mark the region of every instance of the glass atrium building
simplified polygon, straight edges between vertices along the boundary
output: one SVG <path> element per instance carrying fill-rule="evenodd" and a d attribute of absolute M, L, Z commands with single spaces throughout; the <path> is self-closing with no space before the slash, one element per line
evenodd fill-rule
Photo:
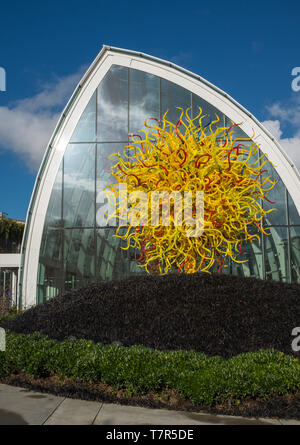
<path fill-rule="evenodd" d="M 124 251 L 120 247 L 120 239 L 113 236 L 116 227 L 99 227 L 96 223 L 98 204 L 97 193 L 110 178 L 110 168 L 114 160 L 108 159 L 109 155 L 122 149 L 128 142 L 128 133 L 135 133 L 144 128 L 144 119 L 151 117 L 159 119 L 168 109 L 168 119 L 177 123 L 180 112 L 176 107 L 189 108 L 195 117 L 201 107 L 208 123 L 217 114 L 220 118 L 220 125 L 241 124 L 235 132 L 242 137 L 255 135 L 254 141 L 260 145 L 261 152 L 266 153 L 275 166 L 269 173 L 278 183 L 268 198 L 276 202 L 277 211 L 270 213 L 264 224 L 270 228 L 271 236 L 262 236 L 261 243 L 249 243 L 243 253 L 246 264 L 229 263 L 223 273 L 228 273 L 289 282 L 300 282 L 300 177 L 292 162 L 272 136 L 250 113 L 228 95 L 202 78 L 168 62 L 140 53 L 104 46 L 101 51 L 76 88 L 59 121 L 45 154 L 35 185 L 28 213 L 21 257 L 19 299 L 21 306 L 26 307 L 42 302 L 60 293 L 99 280 L 121 279 L 133 274 L 146 273 L 136 265 L 137 252 L 133 250 Z M 270 206 L 267 201 L 262 205 Z"/>

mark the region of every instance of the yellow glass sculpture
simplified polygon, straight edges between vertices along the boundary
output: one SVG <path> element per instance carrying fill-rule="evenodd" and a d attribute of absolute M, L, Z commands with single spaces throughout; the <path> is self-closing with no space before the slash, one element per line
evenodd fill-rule
<path fill-rule="evenodd" d="M 112 192 L 117 200 L 116 212 L 108 217 L 118 217 L 120 224 L 114 235 L 127 241 L 126 249 L 132 247 L 140 249 L 139 265 L 152 273 L 165 274 L 176 268 L 178 272 L 193 273 L 199 271 L 208 272 L 216 262 L 220 273 L 226 258 L 230 257 L 234 262 L 245 262 L 237 258 L 242 251 L 243 243 L 252 241 L 256 238 L 260 243 L 260 233 L 268 234 L 263 227 L 263 217 L 274 209 L 266 210 L 261 207 L 262 200 L 268 200 L 267 194 L 276 184 L 267 174 L 266 165 L 271 164 L 264 153 L 260 155 L 258 145 L 252 142 L 253 138 L 234 138 L 235 123 L 229 127 L 217 126 L 219 117 L 204 127 L 202 123 L 204 117 L 201 108 L 198 116 L 193 119 L 189 116 L 189 112 L 180 108 L 182 114 L 176 125 L 167 120 L 167 112 L 161 121 L 152 118 L 153 125 L 145 124 L 149 131 L 141 130 L 142 135 L 131 135 L 132 142 L 124 148 L 124 153 L 115 153 L 110 156 L 117 156 L 117 163 L 110 169 L 117 183 L 107 185 L 108 198 Z M 170 225 L 153 225 L 150 214 L 145 224 L 135 226 L 129 223 L 125 236 L 120 234 L 120 228 L 125 214 L 124 199 L 118 197 L 120 184 L 126 183 L 128 193 L 139 191 L 148 193 L 154 191 L 171 193 L 177 191 L 200 191 L 204 192 L 204 230 L 201 236 L 188 237 L 186 224 L 178 224 L 174 202 L 171 202 L 171 214 Z M 193 196 L 192 209 L 194 216 L 196 203 Z M 138 202 L 131 202 L 131 209 L 138 205 Z M 253 235 L 252 227 L 258 228 Z"/>

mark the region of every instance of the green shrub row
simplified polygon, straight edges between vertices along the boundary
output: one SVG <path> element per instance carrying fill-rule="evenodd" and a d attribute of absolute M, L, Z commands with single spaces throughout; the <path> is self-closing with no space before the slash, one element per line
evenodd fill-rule
<path fill-rule="evenodd" d="M 300 389 L 300 360 L 275 350 L 263 350 L 239 355 L 227 360 L 217 357 L 210 357 L 194 351 L 160 351 L 140 346 L 125 347 L 116 345 L 103 345 L 84 340 L 66 340 L 59 342 L 37 333 L 29 335 L 7 332 L 6 352 L 0 352 L 0 376 L 5 376 L 20 372 L 25 372 L 37 377 L 44 377 L 54 374 L 84 382 L 102 382 L 135 394 L 145 393 L 151 390 L 158 392 L 165 388 L 175 389 L 196 404 L 208 405 L 228 399 L 241 400 L 246 397 L 255 397 L 266 398 L 272 395 L 292 393 Z"/>

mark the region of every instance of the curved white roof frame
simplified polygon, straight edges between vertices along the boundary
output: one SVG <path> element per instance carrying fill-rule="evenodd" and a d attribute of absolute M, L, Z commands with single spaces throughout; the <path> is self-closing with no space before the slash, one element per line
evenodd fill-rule
<path fill-rule="evenodd" d="M 292 198 L 300 214 L 300 176 L 296 168 L 280 145 L 265 127 L 248 111 L 226 93 L 199 76 L 173 64 L 151 56 L 138 52 L 111 47 L 104 45 L 102 49 L 88 70 L 79 83 L 63 112 L 52 136 L 41 165 L 35 184 L 28 211 L 25 231 L 22 248 L 22 258 L 20 276 L 20 289 L 19 298 L 20 306 L 27 307 L 36 304 L 36 284 L 40 247 L 45 218 L 50 197 L 54 182 L 65 151 L 74 130 L 80 118 L 92 95 L 107 72 L 113 64 L 125 66 L 147 72 L 172 82 L 198 95 L 218 109 L 234 122 L 242 122 L 240 127 L 247 135 L 251 136 L 255 133 L 254 141 L 259 144 L 262 152 L 267 154 L 269 158 L 274 164 L 276 169 Z"/>

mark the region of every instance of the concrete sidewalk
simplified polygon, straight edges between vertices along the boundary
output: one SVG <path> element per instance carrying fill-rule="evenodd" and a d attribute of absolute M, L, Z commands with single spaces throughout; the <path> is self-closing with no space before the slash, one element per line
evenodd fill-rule
<path fill-rule="evenodd" d="M 153 409 L 95 402 L 59 397 L 49 394 L 39 393 L 16 387 L 0 384 L 0 425 L 124 425 L 271 425 L 281 425 L 296 424 L 300 425 L 300 421 L 293 420 L 259 419 L 216 415 L 159 409 Z"/>

